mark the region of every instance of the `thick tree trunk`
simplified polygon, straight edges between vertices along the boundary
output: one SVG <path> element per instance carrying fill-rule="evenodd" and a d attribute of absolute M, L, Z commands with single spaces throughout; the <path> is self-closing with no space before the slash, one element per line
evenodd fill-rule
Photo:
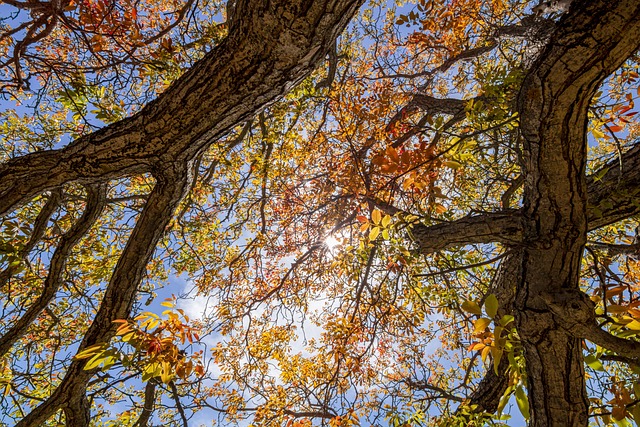
<path fill-rule="evenodd" d="M 522 276 L 518 284 L 516 303 L 517 327 L 524 348 L 532 426 L 588 426 L 588 405 L 580 339 L 570 334 L 546 303 L 546 296 L 578 289 L 580 267 L 587 229 L 586 133 L 588 120 L 587 112 L 592 96 L 602 81 L 640 46 L 640 4 L 635 0 L 623 0 L 618 2 L 596 1 L 575 2 L 573 9 L 562 21 L 545 49 L 526 77 L 520 93 L 518 105 L 524 142 L 524 174 L 523 245 Z"/>
<path fill-rule="evenodd" d="M 287 92 L 308 75 L 325 57 L 328 51 L 360 5 L 363 0 L 304 0 L 272 2 L 261 0 L 238 0 L 235 5 L 236 17 L 230 29 L 229 36 L 169 87 L 166 91 L 137 114 L 79 139 L 62 149 L 34 153 L 14 159 L 0 166 L 0 216 L 29 201 L 33 196 L 71 181 L 100 182 L 123 176 L 149 172 L 173 161 L 185 162 L 193 158 L 210 144 Z"/>
<path fill-rule="evenodd" d="M 151 172 L 157 181 L 113 272 L 98 311 L 80 346 L 79 351 L 96 344 L 109 342 L 115 332 L 114 320 L 130 317 L 137 291 L 156 246 L 190 184 L 191 161 L 210 143 L 255 114 L 308 75 L 325 56 L 360 4 L 362 0 L 344 0 L 268 2 L 261 0 L 239 0 L 236 4 L 236 18 L 232 24 L 229 37 L 169 88 L 166 92 L 136 115 L 75 141 L 64 149 L 31 154 L 0 165 L 0 216 L 45 190 L 58 187 L 68 182 L 103 183 L 113 178 L 135 173 Z M 74 360 L 52 394 L 17 423 L 16 427 L 31 427 L 43 424 L 60 409 L 64 410 L 68 425 L 82 427 L 89 424 L 89 406 L 86 399 L 86 387 L 94 372 L 83 370 L 86 360 Z"/>

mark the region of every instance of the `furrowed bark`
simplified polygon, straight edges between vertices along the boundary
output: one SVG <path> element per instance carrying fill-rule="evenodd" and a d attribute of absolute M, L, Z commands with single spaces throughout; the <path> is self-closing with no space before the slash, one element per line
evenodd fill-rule
<path fill-rule="evenodd" d="M 90 405 L 86 396 L 83 391 L 83 395 L 79 398 L 74 400 L 63 409 L 65 417 L 65 422 L 66 426 L 75 427 L 88 427 L 91 421 L 90 410 Z"/>
<path fill-rule="evenodd" d="M 410 232 L 412 238 L 418 245 L 418 249 L 421 254 L 426 254 L 453 247 L 476 243 L 486 243 L 497 242 L 507 244 L 519 243 L 522 239 L 522 231 L 521 214 L 517 211 L 490 213 L 471 217 L 465 217 L 455 221 L 431 226 L 425 226 L 421 224 L 414 225 Z"/>
<path fill-rule="evenodd" d="M 156 379 L 152 379 L 147 382 L 145 387 L 144 400 L 143 407 L 140 415 L 133 427 L 147 427 L 153 413 L 155 404 L 156 390 L 157 383 Z"/>
<path fill-rule="evenodd" d="M 571 12 L 563 18 L 548 44 L 526 77 L 519 95 L 518 106 L 524 143 L 524 220 L 522 277 L 518 284 L 516 304 L 517 326 L 526 358 L 531 426 L 586 426 L 588 422 L 588 406 L 580 340 L 561 327 L 553 313 L 541 295 L 578 288 L 579 271 L 587 230 L 587 182 L 585 177 L 587 112 L 591 98 L 604 79 L 640 47 L 640 4 L 634 0 L 623 0 L 618 2 L 596 1 L 574 2 Z"/>
<path fill-rule="evenodd" d="M 622 155 L 622 163 L 616 158 L 587 178 L 587 230 L 591 231 L 627 218 L 640 213 L 640 204 L 637 199 L 640 194 L 640 144 Z M 455 221 L 429 226 L 420 224 L 414 225 L 411 233 L 420 253 L 426 254 L 468 244 L 496 242 L 506 244 L 523 243 L 523 223 L 521 210 L 507 210 L 461 218 Z"/>
<path fill-rule="evenodd" d="M 81 217 L 61 239 L 53 254 L 50 263 L 49 272 L 45 280 L 41 294 L 22 316 L 0 338 L 0 357 L 4 356 L 15 342 L 21 337 L 31 324 L 45 308 L 55 296 L 61 284 L 68 257 L 74 247 L 89 230 L 102 213 L 106 199 L 106 185 L 101 185 L 94 188 L 88 187 L 88 199 L 85 211 Z"/>
<path fill-rule="evenodd" d="M 63 149 L 34 153 L 11 160 L 0 167 L 0 216 L 42 192 L 73 181 L 88 183 L 102 182 L 119 177 L 147 172 L 167 161 L 189 161 L 208 145 L 287 92 L 309 74 L 325 57 L 339 35 L 361 4 L 363 0 L 340 0 L 269 2 L 265 0 L 238 0 L 235 5 L 236 15 L 228 37 L 168 88 L 164 93 L 137 114 L 77 140 Z"/>
<path fill-rule="evenodd" d="M 594 309 L 595 305 L 586 294 L 578 290 L 565 290 L 549 294 L 542 294 L 543 298 L 556 317 L 562 320 L 562 327 L 576 337 L 586 339 L 623 357 L 633 360 L 637 363 L 640 362 L 640 342 L 624 339 L 610 334 L 598 326 Z"/>
<path fill-rule="evenodd" d="M 640 143 L 622 155 L 622 162 L 617 158 L 612 160 L 591 177 L 587 178 L 589 204 L 587 210 L 589 221 L 589 229 L 591 230 L 614 223 L 618 221 L 640 213 L 640 205 L 638 201 L 640 194 Z"/>
<path fill-rule="evenodd" d="M 80 346 L 78 352 L 92 345 L 107 342 L 114 336 L 116 328 L 113 321 L 130 317 L 137 290 L 146 273 L 146 267 L 154 252 L 156 245 L 162 237 L 179 203 L 189 187 L 189 165 L 185 164 L 166 165 L 158 176 L 156 184 L 119 259 L 109 283 L 99 309 Z M 74 408 L 86 407 L 80 404 L 85 397 L 87 384 L 94 372 L 83 370 L 86 360 L 74 360 L 67 371 L 64 378 L 49 398 L 42 403 L 18 423 L 15 427 L 30 427 L 42 424 L 60 409 L 64 409 L 77 416 Z"/>

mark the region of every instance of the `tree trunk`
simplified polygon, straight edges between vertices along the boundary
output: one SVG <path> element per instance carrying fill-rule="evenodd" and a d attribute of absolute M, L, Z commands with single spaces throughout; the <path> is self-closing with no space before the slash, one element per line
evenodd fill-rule
<path fill-rule="evenodd" d="M 636 0 L 623 0 L 618 2 L 598 1 L 573 2 L 572 11 L 563 18 L 548 44 L 525 78 L 518 99 L 524 154 L 524 171 L 523 244 L 522 275 L 517 285 L 516 310 L 516 324 L 524 349 L 531 414 L 530 425 L 535 427 L 550 426 L 567 427 L 588 425 L 588 402 L 585 385 L 581 340 L 570 334 L 546 303 L 548 296 L 568 291 L 578 291 L 580 267 L 587 231 L 587 197 L 586 160 L 588 109 L 592 96 L 605 79 L 639 48 L 640 40 L 640 3 Z"/>

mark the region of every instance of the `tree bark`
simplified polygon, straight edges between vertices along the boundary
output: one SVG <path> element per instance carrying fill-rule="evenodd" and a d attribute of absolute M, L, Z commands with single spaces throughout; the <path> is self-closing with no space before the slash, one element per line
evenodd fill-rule
<path fill-rule="evenodd" d="M 562 325 L 541 296 L 578 288 L 580 267 L 587 229 L 586 135 L 588 118 L 587 112 L 592 96 L 607 76 L 640 47 L 640 4 L 635 0 L 623 0 L 618 2 L 598 1 L 574 2 L 572 10 L 564 17 L 538 60 L 527 74 L 519 95 L 518 106 L 524 143 L 524 187 L 522 276 L 518 282 L 516 304 L 516 323 L 525 353 L 532 426 L 586 426 L 588 422 L 588 402 L 585 385 L 581 340 L 570 334 Z"/>
<path fill-rule="evenodd" d="M 95 188 L 87 187 L 88 199 L 85 211 L 81 217 L 60 240 L 51 258 L 48 275 L 44 282 L 41 294 L 20 318 L 0 336 L 0 357 L 3 357 L 49 304 L 59 290 L 63 280 L 68 257 L 75 246 L 90 229 L 100 216 L 106 203 L 106 185 L 100 185 Z"/>
<path fill-rule="evenodd" d="M 156 184 L 148 200 L 117 263 L 95 318 L 86 333 L 79 347 L 79 352 L 93 345 L 108 342 L 115 333 L 116 326 L 113 320 L 130 318 L 137 290 L 146 273 L 146 267 L 153 254 L 157 244 L 174 214 L 176 208 L 189 188 L 189 165 L 176 164 L 173 168 L 163 170 L 162 175 L 158 175 Z M 16 427 L 30 427 L 42 424 L 60 409 L 64 409 L 75 417 L 79 417 L 81 413 L 77 408 L 83 408 L 87 385 L 94 372 L 83 370 L 87 360 L 73 360 L 62 381 L 50 396 L 17 424 Z"/>
<path fill-rule="evenodd" d="M 79 351 L 95 344 L 108 342 L 115 332 L 113 320 L 129 317 L 138 287 L 146 272 L 146 266 L 176 207 L 189 187 L 189 173 L 191 161 L 211 143 L 286 93 L 309 74 L 323 59 L 363 0 L 298 0 L 283 2 L 271 2 L 263 0 L 238 0 L 234 6 L 236 18 L 231 24 L 229 36 L 172 85 L 161 96 L 135 115 L 77 140 L 63 149 L 34 153 L 11 160 L 0 166 L 0 216 L 47 190 L 57 188 L 69 182 L 96 184 L 132 174 L 152 173 L 158 180 L 115 268 L 98 311 L 80 346 Z M 18 427 L 41 425 L 61 408 L 65 411 L 68 426 L 87 422 L 86 387 L 93 372 L 83 370 L 85 361 L 72 361 L 64 378 L 51 395 L 18 423 Z"/>
<path fill-rule="evenodd" d="M 174 161 L 187 162 L 210 144 L 287 92 L 308 75 L 325 57 L 339 35 L 361 4 L 363 0 L 300 0 L 281 2 L 271 2 L 264 0 L 238 0 L 235 5 L 236 16 L 228 37 L 168 88 L 165 92 L 135 115 L 79 139 L 62 149 L 34 153 L 14 159 L 0 166 L 0 216 L 28 201 L 37 194 L 73 181 L 102 182 L 131 174 L 145 173 Z"/>

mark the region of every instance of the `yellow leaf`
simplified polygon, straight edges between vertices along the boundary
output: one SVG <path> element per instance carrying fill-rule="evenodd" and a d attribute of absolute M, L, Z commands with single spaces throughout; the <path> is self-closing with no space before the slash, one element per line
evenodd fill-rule
<path fill-rule="evenodd" d="M 121 325 L 116 332 L 117 337 L 118 336 L 122 336 L 126 334 L 132 330 L 132 325 L 128 323 L 124 323 L 126 324 Z"/>
<path fill-rule="evenodd" d="M 474 323 L 474 332 L 477 333 L 483 332 L 490 324 L 491 320 L 487 318 L 479 318 L 481 319 L 477 319 Z"/>
<path fill-rule="evenodd" d="M 103 353 L 102 351 L 97 354 L 94 355 L 85 365 L 83 369 L 86 370 L 90 370 L 98 367 L 105 359 L 105 357 L 103 357 Z"/>
<path fill-rule="evenodd" d="M 382 221 L 381 222 L 383 227 L 388 227 L 388 226 L 391 221 L 391 217 L 389 215 L 385 215 L 382 219 Z"/>
<path fill-rule="evenodd" d="M 458 169 L 462 167 L 462 164 L 456 161 L 455 161 L 449 160 L 451 161 L 447 161 L 443 162 L 443 165 L 452 169 Z"/>
<path fill-rule="evenodd" d="M 435 209 L 436 213 L 441 214 L 447 211 L 447 208 L 441 204 L 437 203 L 435 205 Z"/>
<path fill-rule="evenodd" d="M 86 359 L 92 357 L 97 353 L 100 352 L 101 354 L 104 344 L 95 344 L 85 349 L 77 354 L 74 358 L 75 360 L 79 360 Z"/>
<path fill-rule="evenodd" d="M 630 329 L 637 331 L 640 331 L 640 322 L 636 320 L 632 320 L 632 321 L 626 324 L 625 326 Z"/>
<path fill-rule="evenodd" d="M 627 312 L 629 308 L 626 306 L 619 305 L 613 304 L 611 304 L 607 306 L 607 312 L 616 314 L 623 313 Z"/>
<path fill-rule="evenodd" d="M 461 308 L 465 311 L 472 314 L 481 315 L 482 311 L 479 305 L 473 301 L 469 300 L 462 302 Z"/>
<path fill-rule="evenodd" d="M 483 343 L 477 342 L 471 344 L 468 349 L 470 351 L 478 351 L 483 349 L 487 346 Z"/>
<path fill-rule="evenodd" d="M 489 346 L 487 346 L 482 349 L 481 356 L 483 362 L 486 362 L 486 359 L 488 355 L 491 351 L 491 347 Z"/>
<path fill-rule="evenodd" d="M 168 301 L 164 301 L 159 304 L 162 306 L 168 307 L 173 309 L 174 305 L 172 302 Z"/>
<path fill-rule="evenodd" d="M 382 216 L 380 211 L 376 209 L 372 212 L 372 220 L 376 225 L 380 223 Z"/>
<path fill-rule="evenodd" d="M 370 232 L 369 235 L 369 240 L 371 241 L 375 240 L 378 236 L 380 232 L 380 228 L 378 227 L 373 227 Z"/>
<path fill-rule="evenodd" d="M 529 420 L 529 406 L 528 399 L 524 390 L 521 386 L 517 386 L 515 394 L 516 398 L 516 402 L 519 409 L 525 420 Z"/>
<path fill-rule="evenodd" d="M 171 366 L 169 362 L 167 361 L 163 361 L 162 364 L 162 368 L 160 376 L 162 381 L 162 382 L 166 384 L 170 382 L 172 377 L 171 372 Z"/>

